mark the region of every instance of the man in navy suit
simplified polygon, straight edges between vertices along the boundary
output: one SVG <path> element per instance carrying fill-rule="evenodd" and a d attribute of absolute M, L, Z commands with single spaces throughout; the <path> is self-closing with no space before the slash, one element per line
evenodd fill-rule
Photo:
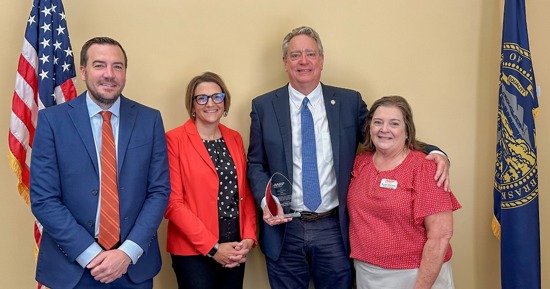
<path fill-rule="evenodd" d="M 316 288 L 352 288 L 352 271 L 349 256 L 348 215 L 346 207 L 346 198 L 357 146 L 363 139 L 363 123 L 368 111 L 359 92 L 322 84 L 320 80 L 324 58 L 323 47 L 318 34 L 311 27 L 300 27 L 291 31 L 283 40 L 283 63 L 289 79 L 289 84 L 256 98 L 252 102 L 250 140 L 248 155 L 248 179 L 257 204 L 263 209 L 263 220 L 260 224 L 260 246 L 265 255 L 271 288 L 307 289 L 311 278 Z M 304 201 L 302 151 L 302 128 L 301 111 L 306 105 L 312 115 L 314 125 L 317 168 L 321 202 L 313 209 L 308 207 Z M 292 219 L 272 215 L 267 208 L 264 196 L 267 182 L 274 173 L 284 174 L 293 184 L 290 206 L 283 208 L 285 214 L 291 211 L 301 212 L 301 217 Z M 439 184 L 448 187 L 448 160 L 444 155 L 437 154 L 428 156 L 437 162 Z M 304 97 L 309 99 L 304 105 Z"/>
<path fill-rule="evenodd" d="M 86 83 L 87 91 L 71 101 L 39 111 L 31 163 L 31 207 L 34 215 L 43 226 L 36 272 L 36 280 L 53 289 L 66 288 L 152 288 L 154 276 L 160 271 L 161 260 L 157 236 L 157 230 L 166 208 L 170 190 L 167 151 L 163 123 L 159 111 L 144 106 L 121 95 L 126 79 L 127 57 L 120 43 L 108 37 L 96 37 L 84 43 L 81 53 L 81 77 Z M 119 242 L 112 248 L 103 248 L 98 242 L 101 191 L 100 187 L 101 165 L 102 111 L 112 112 L 111 122 L 116 151 L 119 209 Z"/>

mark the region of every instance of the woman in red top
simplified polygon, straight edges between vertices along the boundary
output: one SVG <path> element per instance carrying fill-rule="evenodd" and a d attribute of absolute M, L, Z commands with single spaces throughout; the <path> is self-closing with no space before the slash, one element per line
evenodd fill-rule
<path fill-rule="evenodd" d="M 247 253 L 257 244 L 255 204 L 246 179 L 246 159 L 241 134 L 221 124 L 220 120 L 229 110 L 231 97 L 223 81 L 217 74 L 207 72 L 192 79 L 187 88 L 185 101 L 187 110 L 191 118 L 183 125 L 166 133 L 169 158 L 171 189 L 172 189 L 165 217 L 169 220 L 167 236 L 167 250 L 171 253 L 172 265 L 176 275 L 179 288 L 204 289 L 239 289 L 243 287 L 244 267 Z"/>
<path fill-rule="evenodd" d="M 453 233 L 453 211 L 461 207 L 453 194 L 438 186 L 433 178 L 436 168 L 435 163 L 426 159 L 423 152 L 424 144 L 416 139 L 411 109 L 405 99 L 399 96 L 388 96 L 377 100 L 371 108 L 366 120 L 366 128 L 365 152 L 356 157 L 347 200 L 350 218 L 350 234 L 351 254 L 357 274 L 357 286 L 362 289 L 375 289 L 379 288 L 392 289 L 454 288 L 449 260 L 453 254 L 449 242 Z"/>

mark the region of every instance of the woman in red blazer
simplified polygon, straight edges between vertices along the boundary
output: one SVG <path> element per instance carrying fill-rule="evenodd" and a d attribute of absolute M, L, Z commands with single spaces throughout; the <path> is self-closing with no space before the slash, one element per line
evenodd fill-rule
<path fill-rule="evenodd" d="M 230 106 L 230 95 L 222 79 L 215 73 L 207 72 L 192 79 L 187 88 L 185 101 L 187 110 L 191 118 L 183 125 L 166 133 L 168 147 L 171 185 L 172 189 L 165 217 L 169 220 L 167 238 L 167 250 L 171 255 L 173 268 L 175 272 L 179 288 L 205 289 L 210 288 L 243 288 L 244 266 L 248 252 L 257 244 L 255 204 L 246 179 L 246 159 L 241 134 L 219 123 L 221 117 L 226 116 Z"/>

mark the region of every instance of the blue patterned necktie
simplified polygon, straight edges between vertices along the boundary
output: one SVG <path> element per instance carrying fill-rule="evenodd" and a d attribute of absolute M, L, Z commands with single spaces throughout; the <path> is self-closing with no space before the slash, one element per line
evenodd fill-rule
<path fill-rule="evenodd" d="M 302 180 L 303 198 L 304 204 L 309 210 L 313 212 L 318 208 L 321 202 L 318 171 L 317 164 L 316 147 L 314 127 L 313 117 L 308 107 L 309 99 L 305 97 L 302 104 L 301 115 L 301 125 L 302 147 Z"/>

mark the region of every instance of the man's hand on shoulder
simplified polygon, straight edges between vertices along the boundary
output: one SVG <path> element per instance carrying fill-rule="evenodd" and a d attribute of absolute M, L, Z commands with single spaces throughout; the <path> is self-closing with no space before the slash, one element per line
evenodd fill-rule
<path fill-rule="evenodd" d="M 128 267 L 131 262 L 130 258 L 127 254 L 122 251 L 117 249 L 107 251 L 103 251 L 94 258 L 86 267 L 91 270 L 91 275 L 98 281 L 102 283 L 110 283 L 121 277 L 121 276 L 127 272 Z"/>
<path fill-rule="evenodd" d="M 436 174 L 435 174 L 434 178 L 437 182 L 438 187 L 441 187 L 443 185 L 444 190 L 447 192 L 451 191 L 450 185 L 449 172 L 450 166 L 450 162 L 447 156 L 443 154 L 437 153 L 431 153 L 426 156 L 426 160 L 430 160 L 435 162 L 437 166 Z"/>

